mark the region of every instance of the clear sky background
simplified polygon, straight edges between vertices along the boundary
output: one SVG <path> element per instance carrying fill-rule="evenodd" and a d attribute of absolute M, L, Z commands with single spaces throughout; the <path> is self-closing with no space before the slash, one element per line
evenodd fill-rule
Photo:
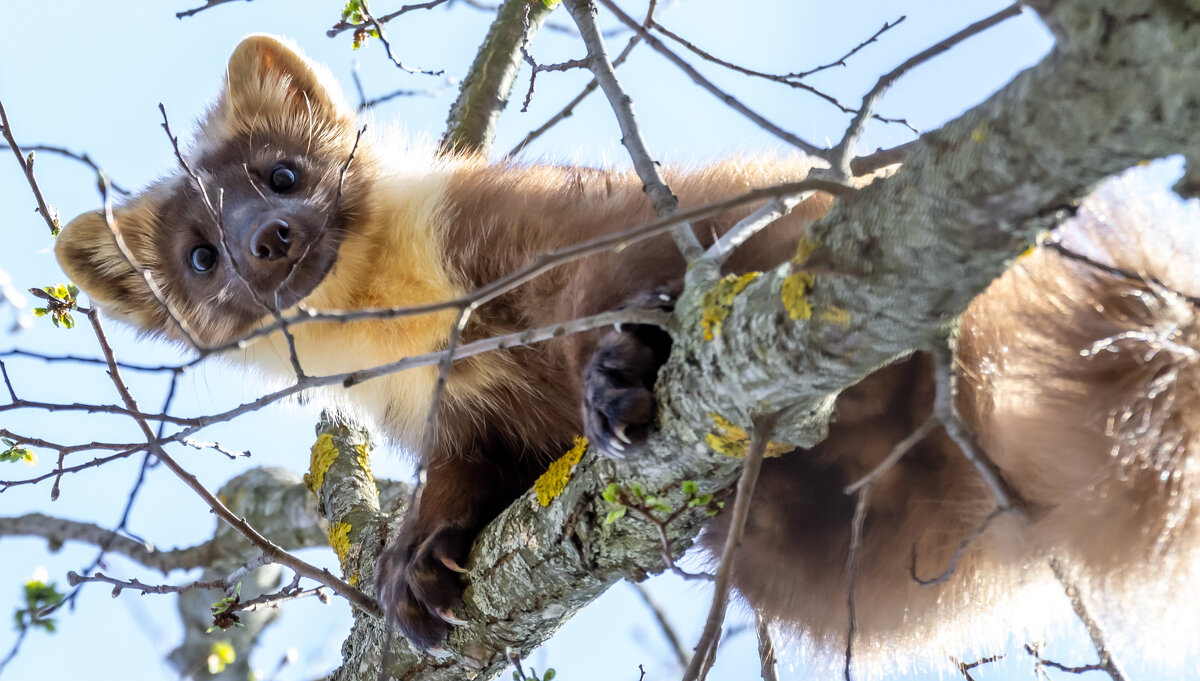
<path fill-rule="evenodd" d="M 436 140 L 457 89 L 453 78 L 463 75 L 492 17 L 459 1 L 453 8 L 411 13 L 387 27 L 398 56 L 410 65 L 446 70 L 447 78 L 407 75 L 390 64 L 377 44 L 353 53 L 347 33 L 334 40 L 323 35 L 341 11 L 336 0 L 267 0 L 226 4 L 181 21 L 173 13 L 191 7 L 186 1 L 52 2 L 38 7 L 1 0 L 0 93 L 19 142 L 51 144 L 90 154 L 117 183 L 134 189 L 175 168 L 171 147 L 161 129 L 157 105 L 164 102 L 174 129 L 184 135 L 218 90 L 228 53 L 244 34 L 263 31 L 292 36 L 311 57 L 328 64 L 354 100 L 351 71 L 357 65 L 369 98 L 401 88 L 439 91 L 435 95 L 401 98 L 375 109 L 372 125 L 402 124 L 410 135 Z M 1003 7 L 1005 2 L 811 2 L 740 3 L 712 0 L 664 1 L 661 22 L 721 57 L 768 72 L 793 72 L 831 61 L 884 25 L 906 14 L 905 22 L 848 61 L 810 81 L 853 107 L 881 73 L 966 25 Z M 58 634 L 32 633 L 4 681 L 79 679 L 175 679 L 163 659 L 181 637 L 171 598 L 127 593 L 114 601 L 105 587 L 86 588 L 73 611 L 60 613 Z M 687 164 L 731 154 L 788 153 L 783 144 L 723 106 L 643 46 L 619 73 L 637 105 L 646 138 L 657 159 Z M 885 116 L 905 118 L 919 130 L 930 130 L 981 100 L 1048 51 L 1052 38 L 1029 14 L 1011 20 L 915 70 L 887 94 L 878 110 Z M 570 623 L 529 664 L 558 669 L 560 680 L 637 679 L 639 663 L 653 680 L 678 676 L 659 631 L 628 585 L 621 584 Z M 211 452 L 178 450 L 179 458 L 212 489 L 252 466 L 279 465 L 301 473 L 306 468 L 315 410 L 277 406 L 201 434 L 254 457 L 233 462 Z M 21 290 L 63 281 L 25 181 L 8 149 L 0 149 L 0 268 Z M 290 645 L 299 649 L 299 660 L 278 677 L 289 681 L 315 678 L 339 664 L 339 647 L 349 625 L 349 607 L 338 601 L 325 607 L 312 600 L 290 604 L 253 657 L 256 667 L 267 673 Z M 0 516 L 39 512 L 115 525 L 141 459 L 134 458 L 65 478 L 60 499 L 50 502 L 48 484 L 12 488 L 0 495 Z M 704 73 L 767 117 L 818 145 L 839 138 L 849 117 L 806 93 L 737 76 L 691 59 Z M 193 545 L 211 536 L 213 519 L 201 502 L 166 471 L 154 470 L 135 507 L 130 528 L 163 547 Z M 568 119 L 521 154 L 522 160 L 621 166 L 629 164 L 604 98 L 594 95 Z M 111 404 L 119 401 L 101 368 L 11 360 L 8 369 L 22 398 Z M 21 584 L 41 565 L 65 588 L 65 572 L 89 564 L 94 549 L 71 544 L 53 555 L 42 540 L 0 538 L 0 616 L 17 607 Z M 495 144 L 500 155 L 563 106 L 590 78 L 583 72 L 541 74 L 529 113 L 518 111 L 529 79 L 524 68 Z M 3 427 L 67 441 L 137 440 L 136 428 L 120 418 L 28 412 L 0 413 Z M 212 412 L 257 396 L 255 385 L 211 362 L 184 377 L 175 410 L 188 415 Z M 41 154 L 35 167 L 46 197 L 66 220 L 100 204 L 91 171 L 69 160 Z M 0 307 L 0 350 L 17 346 L 52 353 L 99 354 L 89 330 L 60 331 L 41 319 L 26 331 L 9 332 L 12 310 Z M 708 590 L 667 578 L 648 583 L 690 646 L 698 634 L 709 597 Z M 712 678 L 756 678 L 753 631 L 729 637 Z M 119 358 L 148 363 L 177 362 L 177 351 L 109 324 Z M 545 64 L 581 56 L 583 50 L 569 34 L 543 29 L 531 50 Z M 905 127 L 872 123 L 858 151 L 867 152 L 913 139 Z M 146 410 L 161 404 L 166 376 L 128 376 Z M 977 679 L 1027 678 L 1031 663 L 1014 655 L 1011 662 L 977 673 Z M 410 473 L 400 453 L 386 453 L 375 461 L 377 476 L 405 477 Z M 787 678 L 811 678 L 813 670 L 800 652 L 785 652 L 782 670 Z M 112 557 L 105 572 L 155 583 L 165 579 Z M 0 480 L 50 470 L 53 455 L 43 450 L 37 468 L 0 464 Z M 313 551 L 304 557 L 337 568 L 331 551 Z M 14 632 L 0 624 L 0 654 L 7 650 Z M 379 16 L 400 6 L 377 0 L 372 10 Z M 568 25 L 570 18 L 559 8 L 550 21 Z M 628 12 L 641 16 L 641 3 L 624 2 Z M 176 572 L 164 581 L 185 582 L 190 576 Z M 629 36 L 609 40 L 615 54 Z"/>

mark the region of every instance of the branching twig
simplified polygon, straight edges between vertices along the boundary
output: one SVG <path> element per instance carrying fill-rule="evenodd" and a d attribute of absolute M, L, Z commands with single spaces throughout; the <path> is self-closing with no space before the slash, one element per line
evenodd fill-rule
<path fill-rule="evenodd" d="M 431 9 L 444 4 L 450 0 L 431 0 L 427 2 L 404 5 L 398 10 L 371 20 L 360 23 L 356 23 L 345 21 L 339 21 L 326 31 L 327 37 L 335 37 L 344 31 L 365 29 L 371 26 L 379 26 L 388 22 L 411 11 Z"/>
<path fill-rule="evenodd" d="M 155 456 L 202 499 L 218 517 L 225 521 L 262 551 L 269 560 L 286 566 L 298 573 L 328 586 L 334 591 L 345 598 L 355 607 L 374 616 L 380 616 L 381 612 L 376 602 L 324 569 L 317 568 L 285 551 L 260 534 L 244 520 L 232 512 L 213 494 L 209 491 L 158 444 L 153 432 L 145 420 L 135 419 L 145 436 Z M 137 403 L 125 384 L 113 357 L 113 352 L 96 312 L 92 311 L 88 316 L 101 346 L 103 354 L 109 362 L 111 379 L 130 411 L 138 411 Z"/>
<path fill-rule="evenodd" d="M 590 0 L 565 0 L 565 5 L 575 21 L 588 51 L 588 66 L 610 102 L 622 133 L 621 141 L 629 153 L 635 170 L 643 183 L 643 190 L 649 198 L 657 214 L 662 217 L 674 215 L 678 210 L 678 200 L 663 179 L 642 135 L 633 110 L 632 100 L 625 92 L 616 77 L 613 65 L 609 59 L 603 39 L 595 22 L 595 8 Z M 672 235 L 687 263 L 694 261 L 704 252 L 690 224 L 684 221 L 671 230 Z M 645 30 L 635 24 L 640 32 Z"/>
<path fill-rule="evenodd" d="M 1104 633 L 1099 624 L 1089 613 L 1079 588 L 1071 578 L 1061 560 L 1056 557 L 1049 560 L 1049 565 L 1056 578 L 1063 587 L 1074 611 L 1084 627 L 1099 657 L 1099 662 L 1080 669 L 1080 671 L 1087 671 L 1091 669 L 1102 670 L 1114 681 L 1123 681 L 1127 678 L 1114 657 L 1106 642 Z M 1040 657 L 1035 655 L 1043 663 L 1071 673 L 1079 673 L 1056 663 L 1042 661 Z"/>
<path fill-rule="evenodd" d="M 389 41 L 386 36 L 383 24 L 370 13 L 367 0 L 359 0 L 360 12 L 365 20 L 364 25 L 369 25 L 373 27 L 377 37 L 382 44 L 389 60 L 396 66 L 407 73 L 434 76 L 442 76 L 445 72 L 441 69 L 435 71 L 411 67 L 404 64 L 394 55 Z"/>
<path fill-rule="evenodd" d="M 946 582 L 954 573 L 961 558 L 972 543 L 985 533 L 992 522 L 1008 510 L 998 506 L 983 520 L 981 524 L 965 536 L 960 542 L 952 556 L 946 569 L 936 577 L 929 579 L 923 579 L 917 576 L 916 572 L 917 552 L 917 547 L 913 545 L 910 567 L 910 575 L 915 582 L 922 586 L 940 585 Z"/>
<path fill-rule="evenodd" d="M 664 56 L 682 70 L 695 82 L 718 98 L 724 103 L 740 113 L 768 132 L 811 155 L 823 158 L 827 155 L 828 151 L 805 141 L 795 135 L 784 130 L 752 110 L 705 78 L 689 64 L 643 28 L 610 0 L 597 0 L 616 15 L 619 20 L 639 34 L 650 47 Z"/>
<path fill-rule="evenodd" d="M 910 70 L 944 52 L 966 39 L 1021 13 L 1022 9 L 1021 4 L 1014 4 L 984 19 L 974 23 L 942 41 L 910 58 L 897 67 L 880 78 L 875 85 L 866 95 L 842 139 L 827 158 L 834 170 L 839 172 L 845 177 L 849 177 L 851 173 L 850 162 L 854 147 L 862 133 L 867 119 L 873 114 L 875 107 L 882 96 L 894 83 Z"/>

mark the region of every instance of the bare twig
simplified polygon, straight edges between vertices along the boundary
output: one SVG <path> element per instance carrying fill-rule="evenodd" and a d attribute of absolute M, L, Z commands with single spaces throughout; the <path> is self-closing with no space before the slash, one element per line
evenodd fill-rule
<path fill-rule="evenodd" d="M 82 153 L 74 152 L 62 147 L 50 145 L 39 144 L 26 147 L 24 148 L 29 151 L 53 153 L 73 159 L 87 166 L 97 173 L 102 172 L 101 166 L 92 159 L 86 152 Z M 113 190 L 119 194 L 124 195 L 130 195 L 129 191 L 110 181 L 110 185 Z"/>
<path fill-rule="evenodd" d="M 1080 589 L 1074 582 L 1060 559 L 1056 557 L 1050 559 L 1049 565 L 1056 578 L 1063 587 L 1074 611 L 1084 627 L 1099 657 L 1099 662 L 1087 667 L 1104 671 L 1114 681 L 1125 681 L 1126 676 L 1106 643 L 1104 633 L 1098 622 L 1089 613 Z M 1037 656 L 1041 662 L 1065 671 L 1077 672 L 1057 664 L 1043 661 Z M 1078 668 L 1086 672 L 1089 668 Z"/>
<path fill-rule="evenodd" d="M 936 577 L 929 579 L 923 579 L 917 576 L 916 572 L 917 552 L 917 547 L 913 545 L 910 567 L 910 575 L 915 582 L 922 586 L 939 585 L 945 583 L 954 573 L 961 558 L 972 543 L 985 533 L 992 522 L 1008 510 L 998 506 L 983 520 L 981 524 L 965 536 L 960 542 L 952 556 L 946 569 Z"/>
<path fill-rule="evenodd" d="M 760 674 L 763 681 L 778 681 L 778 676 L 776 668 L 777 662 L 774 643 L 767 620 L 759 613 L 755 613 L 756 631 L 758 642 L 758 650 L 760 662 Z"/>
<path fill-rule="evenodd" d="M 845 488 L 844 493 L 848 495 L 853 494 L 866 485 L 872 485 L 876 483 L 905 455 L 925 438 L 940 423 L 935 416 L 931 415 L 914 431 L 895 445 L 884 460 L 879 463 L 871 472 Z"/>
<path fill-rule="evenodd" d="M 959 415 L 954 397 L 956 393 L 956 375 L 953 356 L 948 346 L 940 344 L 933 349 L 935 377 L 939 388 L 935 400 L 934 411 L 948 435 L 959 447 L 964 455 L 976 468 L 997 500 L 999 507 L 1005 511 L 1012 512 L 1023 520 L 1027 519 L 1024 502 L 1003 477 L 999 469 L 975 440 L 974 435 Z"/>
<path fill-rule="evenodd" d="M 235 1 L 236 0 L 206 0 L 204 5 L 184 11 L 178 12 L 175 15 L 177 19 L 181 19 L 195 15 L 210 8 L 230 2 Z M 244 0 L 242 1 L 249 2 L 253 0 Z"/>
<path fill-rule="evenodd" d="M 411 11 L 431 9 L 444 4 L 450 0 L 432 0 L 428 2 L 411 4 L 403 6 L 398 10 L 371 20 L 360 23 L 356 23 L 344 21 L 339 21 L 326 31 L 327 37 L 334 37 L 347 30 L 358 30 L 385 24 L 398 17 Z"/>
<path fill-rule="evenodd" d="M 870 38 L 851 50 L 836 61 L 808 71 L 784 74 L 773 74 L 747 68 L 717 57 L 670 30 L 657 21 L 653 22 L 652 27 L 703 59 L 742 74 L 786 85 L 790 87 L 806 91 L 832 104 L 844 113 L 858 113 L 855 109 L 843 105 L 838 99 L 827 93 L 802 81 L 805 77 L 837 65 L 845 65 L 845 60 L 872 42 L 878 39 L 880 35 L 903 22 L 906 17 L 902 16 L 895 21 L 887 23 Z M 919 132 L 903 119 L 886 118 L 872 113 L 872 118 L 887 123 L 899 123 L 910 129 L 915 135 Z"/>
<path fill-rule="evenodd" d="M 728 257 L 740 246 L 760 231 L 790 213 L 792 209 L 812 196 L 814 192 L 809 191 L 777 197 L 737 223 L 718 239 L 705 253 L 703 257 L 720 267 Z"/>
<path fill-rule="evenodd" d="M 846 589 L 845 596 L 847 607 L 848 623 L 845 647 L 845 655 L 843 672 L 845 681 L 852 681 L 851 672 L 854 639 L 857 628 L 857 618 L 855 594 L 858 571 L 858 558 L 861 551 L 863 530 L 873 488 L 873 484 L 869 484 L 858 490 L 855 512 L 852 520 L 851 533 L 851 542 L 847 558 L 846 571 Z"/>
<path fill-rule="evenodd" d="M 146 437 L 151 450 L 159 460 L 204 501 L 216 515 L 226 522 L 262 551 L 268 560 L 287 566 L 297 573 L 329 586 L 334 591 L 345 598 L 356 608 L 377 617 L 382 614 L 377 603 L 357 589 L 351 586 L 324 569 L 317 568 L 285 551 L 263 536 L 247 522 L 235 514 L 160 446 L 146 420 L 134 419 Z M 138 411 L 137 403 L 125 384 L 113 357 L 113 352 L 96 312 L 92 311 L 88 316 L 105 357 L 109 362 L 110 375 L 116 388 L 129 409 L 134 412 Z"/>
<path fill-rule="evenodd" d="M 782 129 L 752 110 L 705 78 L 693 67 L 672 51 L 625 13 L 611 0 L 597 0 L 616 15 L 619 20 L 639 34 L 650 47 L 664 56 L 687 74 L 692 80 L 726 104 L 743 115 L 768 132 L 811 155 L 823 158 L 827 155 L 828 151 L 803 140 L 797 136 Z"/>
<path fill-rule="evenodd" d="M 640 583 L 631 583 L 632 587 L 652 614 L 660 630 L 663 634 L 681 669 L 686 667 L 690 661 L 691 656 L 685 649 L 679 636 L 675 629 L 668 619 L 664 610 L 653 598 L 644 584 Z"/>
<path fill-rule="evenodd" d="M 968 663 L 962 661 L 952 656 L 950 658 L 951 661 L 963 676 L 966 681 L 976 681 L 969 672 L 974 669 L 1004 659 L 1005 655 L 1001 654 L 981 659 Z"/>
<path fill-rule="evenodd" d="M 636 172 L 643 183 L 643 189 L 659 216 L 669 216 L 678 212 L 678 200 L 663 179 L 642 135 L 634 113 L 632 101 L 617 79 L 602 37 L 595 22 L 595 7 L 590 0 L 565 0 L 565 5 L 579 28 L 581 36 L 588 50 L 588 65 L 612 106 L 622 133 L 622 143 L 628 150 Z M 685 222 L 672 229 L 672 236 L 687 262 L 694 262 L 704 251 L 690 224 Z M 644 31 L 641 26 L 634 23 L 639 31 Z"/>
<path fill-rule="evenodd" d="M 367 0 L 359 0 L 359 5 L 362 16 L 367 20 L 363 24 L 373 26 L 377 37 L 382 44 L 389 60 L 396 66 L 407 73 L 434 76 L 442 76 L 445 72 L 441 69 L 435 71 L 411 67 L 402 63 L 393 53 L 392 48 L 383 27 L 383 23 L 379 21 L 370 13 Z"/>
<path fill-rule="evenodd" d="M 594 77 L 574 98 L 557 113 L 540 126 L 530 132 L 505 155 L 511 157 L 517 155 L 532 142 L 558 123 L 573 115 L 574 110 L 582 101 L 599 87 L 598 81 Z M 640 35 L 633 35 L 612 63 L 614 69 L 623 64 L 633 49 L 641 40 Z M 657 0 L 650 1 L 647 17 L 647 22 L 657 3 Z"/>
<path fill-rule="evenodd" d="M 696 681 L 703 678 L 714 662 L 720 633 L 730 593 L 736 553 L 741 541 L 766 447 L 781 414 L 777 412 L 754 418 L 753 431 L 742 474 L 739 481 L 727 537 L 721 553 L 712 602 L 703 632 L 695 649 L 695 653 L 683 676 L 683 681 Z"/>
<path fill-rule="evenodd" d="M 56 212 L 49 208 L 44 198 L 39 185 L 35 177 L 33 168 L 34 158 L 32 154 L 26 157 L 14 137 L 2 100 L 0 100 L 0 131 L 16 157 L 19 164 L 33 193 L 38 206 L 38 211 L 42 216 L 50 230 L 52 237 L 59 232 L 59 222 Z"/>
<path fill-rule="evenodd" d="M 851 172 L 850 162 L 854 147 L 862 133 L 867 119 L 873 114 L 875 107 L 882 96 L 894 83 L 910 70 L 944 52 L 966 39 L 1021 13 L 1022 7 L 1018 2 L 984 19 L 974 23 L 942 41 L 910 58 L 897 67 L 880 78 L 864 98 L 841 141 L 836 145 L 828 158 L 833 169 L 842 173 L 843 177 L 849 177 Z"/>

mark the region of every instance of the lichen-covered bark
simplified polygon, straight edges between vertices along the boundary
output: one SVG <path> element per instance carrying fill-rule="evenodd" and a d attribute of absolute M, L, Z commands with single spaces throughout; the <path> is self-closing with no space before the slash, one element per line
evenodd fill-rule
<path fill-rule="evenodd" d="M 799 264 L 763 274 L 728 295 L 713 281 L 691 281 L 676 310 L 683 330 L 659 382 L 662 425 L 647 454 L 633 463 L 611 463 L 586 455 L 561 494 L 543 508 L 530 491 L 487 529 L 474 549 L 464 607 L 455 612 L 471 622 L 451 635 L 452 659 L 394 659 L 388 672 L 396 679 L 491 678 L 503 669 L 505 646 L 524 654 L 548 638 L 562 621 L 620 578 L 636 579 L 663 568 L 657 532 L 632 513 L 609 525 L 601 492 L 611 480 L 627 487 L 634 482 L 676 506 L 683 502 L 682 481 L 697 480 L 704 492 L 728 487 L 739 470 L 738 460 L 716 453 L 706 440 L 729 438 L 732 425 L 748 428 L 752 414 L 785 410 L 776 438 L 807 445 L 822 438 L 834 394 L 900 355 L 941 342 L 965 307 L 1037 234 L 1059 222 L 1095 182 L 1139 162 L 1179 152 L 1197 160 L 1200 105 L 1200 3 L 1159 0 L 1045 0 L 1033 3 L 1060 39 L 1053 53 L 975 109 L 923 138 L 902 170 L 842 202 L 810 232 L 815 246 Z M 353 642 L 377 640 L 378 623 L 360 622 L 346 649 L 351 654 L 335 679 L 375 679 L 377 649 Z M 686 513 L 669 527 L 676 555 L 689 545 L 704 517 L 697 511 Z"/>

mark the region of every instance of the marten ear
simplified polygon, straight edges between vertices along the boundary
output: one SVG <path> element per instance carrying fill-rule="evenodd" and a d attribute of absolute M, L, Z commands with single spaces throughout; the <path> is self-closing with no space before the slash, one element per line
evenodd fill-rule
<path fill-rule="evenodd" d="M 308 117 L 314 115 L 330 120 L 351 116 L 336 81 L 324 67 L 309 60 L 290 41 L 267 34 L 256 34 L 247 37 L 236 47 L 229 60 L 225 87 L 218 106 L 227 117 L 248 121 L 257 118 L 269 118 L 279 115 Z"/>
<path fill-rule="evenodd" d="M 55 254 L 65 274 L 95 303 L 112 316 L 123 318 L 148 331 L 156 321 L 158 305 L 148 285 L 123 254 L 101 211 L 93 211 L 77 216 L 56 237 Z M 117 209 L 114 213 L 114 220 L 124 235 L 135 231 L 136 211 Z"/>

